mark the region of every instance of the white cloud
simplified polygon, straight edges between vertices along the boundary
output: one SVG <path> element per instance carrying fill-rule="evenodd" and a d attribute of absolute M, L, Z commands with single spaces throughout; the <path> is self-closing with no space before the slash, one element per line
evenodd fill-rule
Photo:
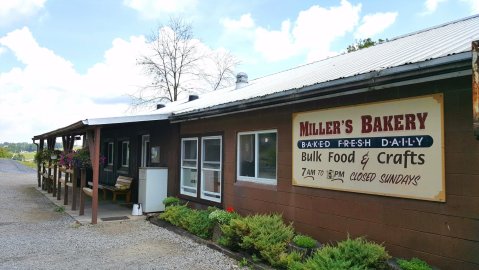
<path fill-rule="evenodd" d="M 397 17 L 398 13 L 396 12 L 387 12 L 385 13 L 377 13 L 370 15 L 365 15 L 362 19 L 361 25 L 356 29 L 355 36 L 357 39 L 361 38 L 363 39 L 372 37 L 380 33 L 394 23 Z"/>
<path fill-rule="evenodd" d="M 471 14 L 475 14 L 479 13 L 479 1 L 475 0 L 460 0 L 463 2 L 467 3 L 470 7 Z"/>
<path fill-rule="evenodd" d="M 227 31 L 234 31 L 238 29 L 246 29 L 251 28 L 255 26 L 254 20 L 252 18 L 250 13 L 248 13 L 242 15 L 239 20 L 229 19 L 231 18 L 225 18 L 221 20 L 220 21 L 223 26 L 223 27 L 227 29 Z"/>
<path fill-rule="evenodd" d="M 277 61 L 286 59 L 296 54 L 298 51 L 291 32 L 291 24 L 289 20 L 282 21 L 281 30 L 278 31 L 274 30 L 270 31 L 261 27 L 258 27 L 255 32 L 256 37 L 255 44 L 255 49 L 259 52 L 269 61 Z"/>
<path fill-rule="evenodd" d="M 446 0 L 426 0 L 424 3 L 425 10 L 421 13 L 419 14 L 424 15 L 428 15 L 434 13 L 437 9 L 438 5 L 442 2 L 448 1 Z"/>
<path fill-rule="evenodd" d="M 6 25 L 14 21 L 20 20 L 20 19 L 34 15 L 44 7 L 46 0 L 5 0 L 0 2 L 0 25 Z"/>
<path fill-rule="evenodd" d="M 307 10 L 299 13 L 293 32 L 296 42 L 300 48 L 304 49 L 308 52 L 307 59 L 308 63 L 335 54 L 330 48 L 332 42 L 337 39 L 354 30 L 358 23 L 360 18 L 361 4 L 353 5 L 346 0 L 342 0 L 340 6 L 336 6 L 328 8 L 324 8 L 319 6 L 313 6 Z"/>
<path fill-rule="evenodd" d="M 124 0 L 123 3 L 124 5 L 137 11 L 146 19 L 158 19 L 162 15 L 166 14 L 179 13 L 194 9 L 197 4 L 197 0 L 141 0 Z"/>
<path fill-rule="evenodd" d="M 117 39 L 106 53 L 103 61 L 90 68 L 86 74 L 79 74 L 73 67 L 72 63 L 56 54 L 52 51 L 39 45 L 28 28 L 23 28 L 9 33 L 5 36 L 0 38 L 0 45 L 8 49 L 24 66 L 23 68 L 13 68 L 9 71 L 0 74 L 0 87 L 2 94 L 0 101 L 0 141 L 25 141 L 35 135 L 61 127 L 86 118 L 122 115 L 128 107 L 126 103 L 108 102 L 109 99 L 115 100 L 127 93 L 135 91 L 137 86 L 144 81 L 141 76 L 135 61 L 138 56 L 137 50 L 138 44 L 144 43 L 144 37 L 133 37 L 128 41 Z M 101 104 L 95 102 L 95 99 L 102 99 Z"/>
<path fill-rule="evenodd" d="M 259 53 L 267 60 L 273 62 L 304 54 L 308 62 L 313 61 L 336 54 L 330 48 L 333 41 L 349 32 L 352 32 L 359 22 L 361 6 L 361 4 L 353 5 L 346 0 L 342 0 L 339 6 L 336 6 L 327 8 L 316 5 L 299 13 L 295 21 L 285 20 L 281 23 L 280 29 L 269 29 L 259 26 L 255 26 L 250 14 L 245 14 L 241 16 L 239 20 L 225 19 L 222 22 L 227 36 L 240 35 L 254 44 L 255 50 Z"/>
<path fill-rule="evenodd" d="M 15 67 L 6 72 L 0 73 L 0 141 L 29 141 L 32 136 L 53 130 L 75 122 L 82 119 L 125 115 L 130 101 L 125 94 L 132 94 L 147 83 L 148 79 L 137 64 L 137 59 L 142 55 L 146 54 L 147 44 L 144 36 L 133 36 L 126 40 L 118 38 L 113 40 L 111 48 L 106 51 L 102 60 L 89 68 L 84 75 L 75 70 L 71 62 L 58 55 L 53 51 L 38 44 L 30 30 L 26 27 L 11 32 L 0 38 L 0 47 L 5 49 L 7 53 L 12 53 L 21 64 L 23 68 Z M 211 53 L 215 51 L 197 40 L 201 53 Z M 211 68 L 211 64 L 203 63 L 202 69 Z"/>

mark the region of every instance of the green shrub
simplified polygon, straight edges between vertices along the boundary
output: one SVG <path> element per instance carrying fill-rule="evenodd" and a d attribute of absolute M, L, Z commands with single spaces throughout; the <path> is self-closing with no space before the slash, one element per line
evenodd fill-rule
<path fill-rule="evenodd" d="M 186 222 L 187 217 L 192 210 L 185 205 L 173 205 L 168 207 L 167 207 L 164 212 L 159 215 L 159 218 L 163 220 L 167 221 L 174 225 L 184 228 L 185 228 L 184 225 L 187 225 L 187 220 Z"/>
<path fill-rule="evenodd" d="M 221 226 L 223 234 L 219 241 L 220 244 L 227 246 L 234 250 L 242 249 L 251 253 L 255 253 L 273 266 L 280 266 L 280 255 L 286 251 L 286 246 L 293 236 L 293 229 L 291 225 L 285 225 L 280 215 L 255 215 L 242 218 L 235 218 L 231 219 L 229 224 L 225 224 Z"/>
<path fill-rule="evenodd" d="M 165 211 L 158 217 L 161 219 L 169 222 L 174 225 L 182 228 L 202 238 L 211 238 L 212 230 L 214 223 L 208 218 L 209 214 L 210 214 L 208 210 L 195 210 L 191 209 L 185 205 L 171 205 L 165 209 Z"/>
<path fill-rule="evenodd" d="M 229 224 L 229 223 L 231 219 L 239 217 L 239 214 L 238 214 L 234 212 L 228 212 L 224 210 L 217 209 L 213 211 L 209 214 L 210 221 L 211 220 L 216 223 L 221 224 Z"/>
<path fill-rule="evenodd" d="M 412 258 L 411 260 L 399 259 L 397 261 L 399 266 L 404 270 L 432 270 L 432 267 L 424 261 L 421 260 L 417 258 Z"/>
<path fill-rule="evenodd" d="M 163 204 L 165 205 L 165 208 L 173 205 L 177 205 L 180 204 L 180 199 L 175 197 L 168 197 L 163 200 Z"/>
<path fill-rule="evenodd" d="M 293 239 L 293 242 L 296 246 L 304 248 L 312 248 L 316 247 L 316 240 L 306 235 L 297 234 Z"/>
<path fill-rule="evenodd" d="M 205 239 L 209 239 L 212 235 L 212 230 L 215 223 L 209 219 L 209 212 L 204 210 L 191 210 L 186 218 L 187 226 L 184 228 L 193 234 Z"/>
<path fill-rule="evenodd" d="M 279 257 L 279 264 L 283 267 L 292 270 L 298 270 L 303 269 L 303 265 L 301 262 L 303 257 L 301 253 L 294 251 L 290 253 L 281 253 Z"/>
<path fill-rule="evenodd" d="M 227 247 L 234 251 L 241 249 L 239 245 L 242 240 L 242 236 L 246 234 L 248 229 L 243 217 L 238 217 L 230 220 L 229 224 L 224 224 L 220 225 L 221 230 L 223 235 L 217 240 L 219 244 Z"/>
<path fill-rule="evenodd" d="M 330 269 L 345 270 L 354 269 L 358 270 L 363 269 L 386 269 L 386 260 L 391 258 L 385 250 L 384 246 L 368 241 L 364 238 L 350 239 L 348 236 L 348 239 L 340 242 L 335 246 L 326 246 L 314 253 L 312 257 L 308 259 L 304 265 L 304 269 L 311 269 L 326 270 Z"/>

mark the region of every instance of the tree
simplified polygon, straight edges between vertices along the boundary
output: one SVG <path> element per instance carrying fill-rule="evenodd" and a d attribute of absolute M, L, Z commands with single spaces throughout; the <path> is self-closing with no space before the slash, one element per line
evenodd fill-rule
<path fill-rule="evenodd" d="M 0 148 L 0 158 L 10 158 L 12 157 L 12 153 L 9 152 L 7 148 L 1 147 Z"/>
<path fill-rule="evenodd" d="M 191 24 L 186 22 L 181 18 L 170 18 L 169 23 L 165 26 L 160 26 L 148 39 L 149 50 L 150 54 L 142 56 L 137 62 L 144 70 L 147 75 L 151 78 L 151 82 L 146 86 L 141 88 L 136 95 L 131 96 L 133 100 L 133 107 L 155 104 L 166 101 L 176 101 L 180 95 L 191 92 L 192 90 L 199 91 L 215 90 L 230 85 L 235 82 L 234 68 L 238 63 L 230 53 L 224 50 L 211 51 L 198 40 L 194 38 Z"/>
<path fill-rule="evenodd" d="M 370 38 L 366 38 L 368 39 L 362 39 L 356 40 L 356 43 L 348 46 L 347 49 L 347 53 L 351 52 L 363 49 L 363 48 L 367 48 L 384 42 L 389 40 L 378 39 L 378 41 L 375 41 Z"/>

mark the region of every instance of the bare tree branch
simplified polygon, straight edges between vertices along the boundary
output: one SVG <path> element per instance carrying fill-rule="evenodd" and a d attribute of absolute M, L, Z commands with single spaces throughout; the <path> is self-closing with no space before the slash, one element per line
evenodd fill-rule
<path fill-rule="evenodd" d="M 137 64 L 141 66 L 146 75 L 150 76 L 151 80 L 146 86 L 140 88 L 137 93 L 130 95 L 132 102 L 132 107 L 139 107 L 153 105 L 159 102 L 172 102 L 177 100 L 180 95 L 193 91 L 211 91 L 231 85 L 234 81 L 234 69 L 239 62 L 227 51 L 215 51 L 206 55 L 202 52 L 199 41 L 194 38 L 191 24 L 186 22 L 181 18 L 170 18 L 169 23 L 165 26 L 161 26 L 148 37 L 148 43 L 150 51 L 149 55 L 144 55 L 137 60 Z"/>

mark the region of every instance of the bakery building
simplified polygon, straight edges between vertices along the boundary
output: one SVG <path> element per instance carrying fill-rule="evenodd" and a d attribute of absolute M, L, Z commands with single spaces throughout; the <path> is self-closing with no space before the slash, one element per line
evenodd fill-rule
<path fill-rule="evenodd" d="M 351 236 L 365 236 L 374 241 L 385 244 L 392 255 L 399 257 L 419 257 L 443 269 L 479 269 L 479 70 L 479 16 L 477 15 L 392 39 L 372 47 L 336 56 L 249 81 L 246 74 L 240 72 L 235 86 L 204 94 L 187 102 L 178 102 L 159 109 L 151 121 L 130 121 L 84 126 L 74 132 L 94 131 L 98 139 L 94 153 L 115 157 L 112 161 L 111 176 L 106 166 L 93 171 L 93 183 L 111 183 L 123 171 L 123 156 L 130 155 L 128 175 L 138 180 L 140 167 L 162 167 L 168 170 L 167 195 L 179 197 L 190 202 L 190 206 L 200 208 L 209 206 L 232 207 L 241 214 L 281 212 L 285 220 L 292 222 L 297 231 L 310 235 L 322 242 L 341 240 Z M 36 137 L 42 140 L 54 136 L 61 136 L 73 130 L 61 130 Z M 158 163 L 151 161 L 151 150 L 160 153 Z"/>
<path fill-rule="evenodd" d="M 195 206 L 216 205 L 233 208 L 243 214 L 278 212 L 293 223 L 295 228 L 324 242 L 365 235 L 372 240 L 384 243 L 394 256 L 423 258 L 432 264 L 447 269 L 478 269 L 479 262 L 479 165 L 479 141 L 473 127 L 473 114 L 477 116 L 477 101 L 473 104 L 473 82 L 478 92 L 477 51 L 472 52 L 473 41 L 479 39 L 479 16 L 474 16 L 396 38 L 369 48 L 333 57 L 247 82 L 246 74 L 240 74 L 236 86 L 203 95 L 183 108 L 179 105 L 169 118 L 171 123 L 179 125 L 178 156 L 178 178 L 170 180 L 176 191 L 175 195 L 189 201 Z"/>

